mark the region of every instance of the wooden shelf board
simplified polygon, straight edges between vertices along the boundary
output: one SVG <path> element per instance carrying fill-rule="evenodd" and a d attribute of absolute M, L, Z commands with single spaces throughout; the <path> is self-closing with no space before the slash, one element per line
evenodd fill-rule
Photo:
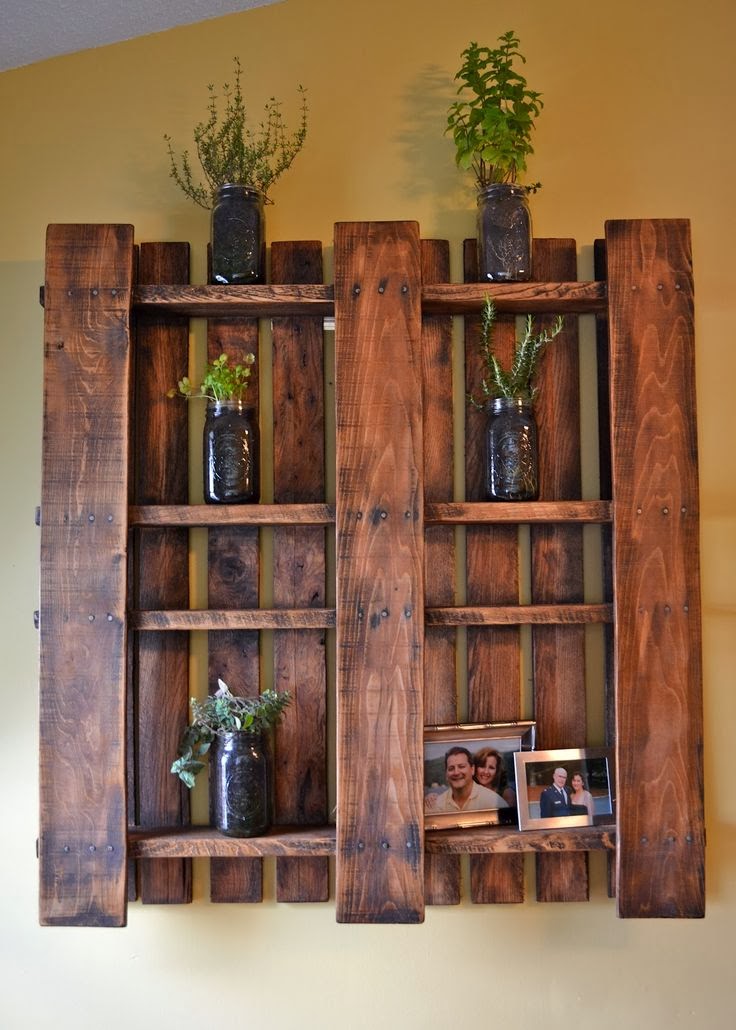
<path fill-rule="evenodd" d="M 565 522 L 608 523 L 612 522 L 612 501 L 590 501 L 489 502 L 435 502 L 425 504 L 425 523 L 430 524 L 479 524 L 514 523 L 518 524 L 537 523 L 561 523 Z"/>
<path fill-rule="evenodd" d="M 534 605 L 439 607 L 426 609 L 426 624 L 435 626 L 468 625 L 537 625 L 610 623 L 613 619 L 613 608 L 611 604 L 569 604 L 543 605 Z"/>
<path fill-rule="evenodd" d="M 607 288 L 605 282 L 528 282 L 524 283 L 477 283 L 424 285 L 422 293 L 422 303 L 424 314 L 470 314 L 481 310 L 487 296 L 491 296 L 498 311 L 521 314 L 542 312 L 555 313 L 604 313 L 607 309 Z"/>
<path fill-rule="evenodd" d="M 335 627 L 336 618 L 334 609 L 232 609 L 129 611 L 129 625 L 131 629 L 151 631 L 204 630 L 209 631 L 251 629 L 271 630 L 290 629 L 321 629 Z"/>
<path fill-rule="evenodd" d="M 170 526 L 175 527 L 224 526 L 266 526 L 333 525 L 335 521 L 335 506 L 327 504 L 313 503 L 307 504 L 208 505 L 164 505 L 130 506 L 128 513 L 129 526 L 137 528 Z"/>
<path fill-rule="evenodd" d="M 428 831 L 425 836 L 425 851 L 434 854 L 477 854 L 500 853 L 586 851 L 601 850 L 615 850 L 615 824 L 601 826 L 519 831 L 512 828 L 499 827 L 440 830 Z"/>

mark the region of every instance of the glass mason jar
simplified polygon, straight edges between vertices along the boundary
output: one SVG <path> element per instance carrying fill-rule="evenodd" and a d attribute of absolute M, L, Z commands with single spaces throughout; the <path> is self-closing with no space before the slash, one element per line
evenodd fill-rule
<path fill-rule="evenodd" d="M 531 403 L 518 398 L 495 398 L 489 405 L 485 437 L 486 447 L 486 492 L 488 499 L 502 501 L 524 501 L 537 499 L 539 491 L 537 427 Z"/>
<path fill-rule="evenodd" d="M 249 837 L 263 834 L 271 826 L 271 774 L 272 764 L 269 742 L 266 734 L 237 731 L 218 734 L 211 745 L 210 770 L 210 815 L 212 823 L 223 834 L 235 837 Z"/>
<path fill-rule="evenodd" d="M 493 183 L 480 189 L 477 202 L 478 260 L 479 281 L 528 281 L 531 277 L 532 237 L 531 215 L 526 187 L 508 183 Z"/>
<path fill-rule="evenodd" d="M 204 430 L 204 498 L 206 503 L 257 503 L 259 499 L 259 441 L 256 415 L 253 408 L 246 408 L 241 400 L 216 401 L 208 399 Z"/>
<path fill-rule="evenodd" d="M 264 194 L 253 187 L 236 184 L 225 184 L 219 188 L 211 216 L 211 283 L 216 284 L 237 284 L 260 283 L 265 281 L 265 237 Z"/>

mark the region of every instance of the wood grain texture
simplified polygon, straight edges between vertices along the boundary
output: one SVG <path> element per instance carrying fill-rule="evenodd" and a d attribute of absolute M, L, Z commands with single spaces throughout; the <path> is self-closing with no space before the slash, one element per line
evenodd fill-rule
<path fill-rule="evenodd" d="M 188 719 L 188 635 L 180 632 L 168 636 L 140 631 L 133 639 L 134 692 L 132 714 L 135 724 L 136 821 L 142 826 L 187 823 L 189 816 L 189 793 L 169 770 L 177 751 L 180 734 Z M 185 503 L 188 497 L 187 442 L 187 407 L 185 402 L 166 398 L 166 393 L 187 371 L 188 326 L 185 320 L 151 316 L 137 319 L 135 363 L 133 450 L 134 485 L 131 499 L 140 504 Z M 134 533 L 134 580 L 130 594 L 131 607 L 158 608 L 189 606 L 187 530 L 151 529 Z M 180 861 L 153 864 L 142 860 L 138 867 L 140 894 L 143 903 L 185 903 L 191 901 L 191 863 Z M 188 282 L 189 273 L 189 244 L 149 243 L 140 246 L 138 280 L 145 282 Z"/>
<path fill-rule="evenodd" d="M 40 601 L 40 922 L 44 925 L 123 926 L 126 921 L 125 635 L 128 453 L 128 395 L 131 356 L 129 310 L 133 268 L 132 226 L 51 225 L 47 233 L 44 329 L 44 391 Z"/>
<path fill-rule="evenodd" d="M 424 315 L 422 321 L 422 363 L 425 514 L 427 503 L 452 501 L 454 489 L 452 334 L 452 321 L 449 315 Z M 450 724 L 457 721 L 456 654 L 456 631 L 452 626 L 436 627 L 425 633 L 424 666 L 424 718 L 426 724 Z M 455 600 L 455 535 L 452 526 L 435 526 L 425 529 L 424 579 L 425 603 L 429 605 L 452 605 Z M 425 856 L 425 900 L 427 904 L 459 904 L 461 897 L 461 876 L 459 859 L 454 856 Z M 426 241 L 421 242 L 422 284 L 448 281 L 450 277 L 449 245 L 444 241 Z"/>
<path fill-rule="evenodd" d="M 511 721 L 520 718 L 520 633 L 515 620 L 509 625 L 472 625 L 467 632 L 468 667 L 468 717 L 472 722 Z M 469 525 L 466 534 L 466 603 L 478 609 L 482 606 L 515 606 L 519 604 L 519 570 L 518 531 L 515 525 Z M 471 899 L 477 903 L 521 903 L 524 899 L 523 863 L 519 857 L 474 856 L 471 860 Z M 485 500 L 485 441 L 486 413 L 467 404 L 465 447 L 466 501 L 481 502 Z M 483 370 L 479 347 L 480 319 L 475 316 L 465 318 L 466 393 L 478 396 Z M 513 355 L 515 335 L 514 317 L 499 313 L 494 330 L 495 353 L 507 367 Z M 477 281 L 477 242 L 473 239 L 464 243 L 464 276 L 466 283 Z M 484 297 L 490 291 L 484 283 Z"/>
<path fill-rule="evenodd" d="M 245 525 L 333 525 L 335 521 L 335 505 L 320 503 L 281 505 L 268 504 L 250 505 L 211 505 L 207 504 L 130 506 L 128 516 L 130 526 L 190 526 Z"/>
<path fill-rule="evenodd" d="M 236 620 L 241 611 L 257 615 L 259 600 L 259 529 L 255 526 L 222 526 L 210 527 L 208 534 L 208 601 L 211 609 L 225 610 L 226 621 Z M 257 627 L 247 628 L 231 621 L 225 630 L 208 634 L 208 682 L 210 692 L 216 690 L 218 677 L 223 679 L 237 696 L 253 696 L 259 694 L 260 684 L 259 633 Z M 263 897 L 262 863 L 258 860 L 236 861 L 215 857 L 210 864 L 210 900 L 217 903 L 259 903 Z M 248 353 L 259 354 L 259 329 L 256 319 L 237 318 L 226 320 L 209 319 L 207 326 L 207 358 L 211 362 L 226 352 L 232 362 L 242 362 Z M 258 359 L 252 368 L 245 400 L 259 423 L 260 365 Z"/>
<path fill-rule="evenodd" d="M 326 637 L 324 631 L 285 630 L 274 634 L 274 682 L 276 689 L 290 691 L 294 699 L 276 733 L 275 815 L 277 823 L 304 825 L 325 824 L 327 817 L 326 662 Z M 288 504 L 325 501 L 324 345 L 322 317 L 276 318 L 272 323 L 274 422 L 274 502 Z M 274 566 L 273 579 L 274 605 L 278 608 L 324 608 L 326 583 L 324 527 L 275 527 L 273 539 Z M 329 893 L 329 864 L 323 857 L 296 860 L 278 859 L 276 865 L 276 897 L 281 902 L 314 902 L 327 900 Z M 322 247 L 319 241 L 298 243 L 273 243 L 271 250 L 271 279 L 276 283 L 322 283 Z"/>
<path fill-rule="evenodd" d="M 539 395 L 535 405 L 540 441 L 540 499 L 561 501 L 581 498 L 579 366 L 577 318 L 568 315 L 563 331 L 552 343 L 542 361 L 538 377 Z M 535 712 L 538 748 L 580 747 L 586 741 L 585 626 L 559 625 L 533 629 L 533 649 Z M 582 526 L 552 525 L 531 527 L 531 598 L 534 604 L 583 603 L 583 583 Z M 542 856 L 537 859 L 537 899 L 541 901 L 584 901 L 588 899 L 587 857 L 582 854 L 571 856 Z M 577 278 L 576 241 L 564 239 L 534 240 L 534 274 L 543 281 L 550 276 L 568 281 Z"/>
<path fill-rule="evenodd" d="M 612 520 L 612 506 L 610 501 L 561 501 L 505 502 L 496 501 L 487 503 L 477 502 L 428 503 L 425 508 L 425 524 L 487 524 L 504 523 L 525 524 L 554 522 L 608 523 Z"/>
<path fill-rule="evenodd" d="M 339 922 L 417 922 L 423 920 L 423 561 L 423 498 L 420 257 L 419 229 L 414 222 L 339 223 L 335 230 L 337 499 L 337 701 L 338 705 L 337 916 Z"/>
<path fill-rule="evenodd" d="M 130 611 L 129 616 L 130 628 L 163 632 L 204 630 L 215 631 L 261 630 L 314 629 L 333 628 L 336 623 L 335 609 L 223 609 Z M 231 552 L 223 551 L 223 561 L 230 560 L 231 574 L 238 575 L 231 568 L 242 568 L 242 562 Z"/>
<path fill-rule="evenodd" d="M 210 827 L 191 826 L 177 830 L 169 828 L 130 831 L 128 841 L 129 851 L 133 856 L 161 859 L 173 856 L 202 857 L 227 861 L 267 857 L 291 857 L 307 863 L 335 855 L 335 828 L 330 826 L 318 827 L 275 827 L 256 838 L 231 838 Z"/>
<path fill-rule="evenodd" d="M 689 222 L 676 220 L 606 223 L 606 244 L 610 296 L 609 319 L 611 379 L 612 477 L 616 503 L 614 527 L 614 588 L 617 634 L 616 690 L 618 818 L 617 900 L 619 915 L 629 917 L 704 916 L 704 859 L 701 662 L 697 453 L 694 372 L 693 289 Z"/>

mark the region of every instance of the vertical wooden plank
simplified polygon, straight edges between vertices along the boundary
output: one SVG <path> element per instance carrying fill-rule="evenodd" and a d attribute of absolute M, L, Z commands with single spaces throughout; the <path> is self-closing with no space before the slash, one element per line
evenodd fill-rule
<path fill-rule="evenodd" d="M 539 396 L 536 405 L 540 444 L 540 499 L 573 500 L 581 496 L 579 371 L 577 318 L 569 316 L 561 333 L 547 351 L 538 376 Z M 546 626 L 533 629 L 535 714 L 538 724 L 538 746 L 545 748 L 579 747 L 586 742 L 585 633 L 583 626 Z M 533 603 L 583 602 L 582 526 L 544 525 L 531 528 L 531 586 Z M 537 900 L 542 901 L 584 901 L 588 899 L 587 855 L 581 852 L 564 855 L 537 855 Z M 574 281 L 577 277 L 575 240 L 535 240 L 534 257 L 535 277 L 543 281 Z"/>
<path fill-rule="evenodd" d="M 520 717 L 520 632 L 517 626 L 503 627 L 469 627 L 467 640 L 468 654 L 468 716 L 471 721 L 513 721 Z M 469 526 L 466 532 L 467 604 L 519 604 L 518 527 L 510 526 Z M 475 903 L 521 903 L 524 899 L 523 856 L 518 855 L 483 855 L 470 858 L 471 898 Z M 485 459 L 484 432 L 487 415 L 468 405 L 466 417 L 465 458 L 466 466 L 466 499 L 473 501 L 485 500 Z M 482 370 L 479 348 L 480 320 L 477 316 L 465 318 L 466 391 L 478 396 Z M 494 331 L 495 352 L 508 368 L 514 351 L 515 319 L 499 315 Z M 464 244 L 464 277 L 467 282 L 477 281 L 477 243 L 472 238 Z"/>
<path fill-rule="evenodd" d="M 427 316 L 423 316 L 421 345 L 423 392 L 424 491 L 426 501 L 451 501 L 454 494 L 452 319 L 448 316 Z M 457 718 L 456 675 L 456 630 L 450 627 L 428 627 L 425 631 L 424 666 L 424 700 L 425 724 L 430 725 L 454 723 Z M 424 563 L 425 601 L 428 606 L 449 606 L 455 604 L 455 535 L 452 527 L 433 526 L 426 529 Z M 429 904 L 459 904 L 461 895 L 460 857 L 425 854 L 425 901 Z M 450 282 L 449 244 L 445 241 L 423 240 L 421 244 L 422 280 L 426 283 Z"/>
<path fill-rule="evenodd" d="M 423 576 L 423 472 L 421 362 L 421 282 L 418 225 L 410 222 L 337 224 L 335 235 L 337 490 L 337 649 L 338 759 L 337 856 L 337 917 L 340 922 L 420 922 L 423 918 Z"/>
<path fill-rule="evenodd" d="M 126 921 L 125 641 L 129 384 L 130 374 L 130 309 L 133 263 L 133 229 L 126 225 L 51 225 L 47 233 L 44 329 L 44 388 L 40 628 L 40 922 L 45 925 L 123 926 Z"/>
<path fill-rule="evenodd" d="M 210 607 L 226 609 L 257 608 L 259 603 L 259 535 L 257 527 L 219 527 L 208 529 L 208 599 Z M 258 694 L 260 687 L 259 631 L 227 630 L 208 633 L 208 681 L 210 691 L 217 689 L 217 679 L 222 678 L 237 696 L 252 696 Z M 234 859 L 212 858 L 210 862 L 210 900 L 216 903 L 259 903 L 263 898 L 262 859 Z M 251 352 L 258 356 L 259 331 L 257 319 L 208 320 L 207 333 L 207 358 L 211 362 L 225 352 L 235 363 Z M 259 408 L 259 361 L 252 368 L 247 395 L 248 406 L 252 406 L 257 419 Z"/>
<path fill-rule="evenodd" d="M 612 472 L 615 503 L 614 536 L 614 589 L 617 638 L 616 675 L 617 745 L 617 904 L 620 917 L 703 917 L 705 908 L 702 743 L 702 685 L 699 574 L 699 523 L 694 365 L 693 288 L 689 222 L 674 220 L 608 221 L 606 239 L 609 282 L 609 321 L 611 374 Z"/>
<path fill-rule="evenodd" d="M 277 690 L 290 689 L 294 699 L 276 733 L 275 815 L 277 824 L 316 825 L 327 823 L 326 675 L 324 631 L 279 631 L 274 634 L 274 684 Z M 321 317 L 273 319 L 274 473 L 274 502 L 279 503 L 302 503 L 325 500 L 324 386 L 323 329 Z M 275 608 L 323 607 L 325 603 L 325 530 L 321 527 L 276 527 L 273 532 L 274 575 L 273 596 Z M 277 900 L 284 902 L 313 902 L 327 900 L 329 893 L 329 861 L 322 858 L 276 859 Z M 275 283 L 322 283 L 322 247 L 319 241 L 297 243 L 273 243 L 271 250 L 271 281 Z"/>
<path fill-rule="evenodd" d="M 188 357 L 188 321 L 157 314 L 138 317 L 136 337 L 134 412 L 134 502 L 139 504 L 188 503 L 187 456 L 187 403 L 166 398 L 167 391 L 186 373 Z M 182 632 L 168 633 L 138 632 L 134 641 L 137 808 L 137 823 L 144 827 L 186 824 L 189 820 L 188 790 L 169 772 L 172 760 L 176 756 L 179 738 L 188 717 L 188 635 Z M 135 584 L 132 594 L 133 605 L 141 609 L 188 608 L 188 536 L 185 530 L 145 529 L 135 533 Z M 143 903 L 186 903 L 191 901 L 191 861 L 168 860 L 142 860 L 139 864 L 140 895 Z M 175 284 L 189 282 L 189 245 L 182 243 L 151 243 L 140 245 L 138 282 Z"/>

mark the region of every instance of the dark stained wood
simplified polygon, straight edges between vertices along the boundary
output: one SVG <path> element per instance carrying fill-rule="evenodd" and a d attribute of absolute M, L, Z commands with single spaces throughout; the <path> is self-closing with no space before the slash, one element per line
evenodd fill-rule
<path fill-rule="evenodd" d="M 223 505 L 195 504 L 187 506 L 171 505 L 131 506 L 128 513 L 129 525 L 134 526 L 191 526 L 244 525 L 332 525 L 335 521 L 335 505 L 321 504 L 263 505 Z"/>
<path fill-rule="evenodd" d="M 479 502 L 427 503 L 425 510 L 425 523 L 486 524 L 503 523 L 528 524 L 539 522 L 567 522 L 606 523 L 612 520 L 612 504 L 608 501 L 497 502 Z"/>
<path fill-rule="evenodd" d="M 480 626 L 476 622 L 467 631 L 468 677 L 468 719 L 481 722 L 510 721 L 520 718 L 520 634 L 517 624 Z M 477 610 L 482 606 L 513 606 L 519 603 L 518 529 L 515 525 L 469 525 L 466 531 L 466 603 Z M 470 860 L 471 898 L 475 903 L 521 903 L 524 899 L 523 861 L 518 857 L 475 856 Z M 485 501 L 485 454 L 484 433 L 487 415 L 468 403 L 466 410 L 465 461 L 467 502 Z M 466 393 L 478 396 L 482 372 L 482 361 L 479 349 L 480 319 L 474 316 L 465 318 Z M 499 314 L 494 330 L 495 351 L 503 363 L 509 364 L 514 349 L 515 329 L 513 316 Z M 467 284 L 477 281 L 477 245 L 474 239 L 464 243 L 464 277 Z M 492 292 L 484 283 L 482 297 Z"/>
<path fill-rule="evenodd" d="M 535 405 L 540 441 L 540 499 L 545 500 L 568 500 L 581 498 L 579 369 L 577 318 L 568 314 L 563 332 L 553 341 L 542 361 L 538 378 L 539 394 Z M 538 748 L 579 747 L 586 742 L 585 635 L 584 625 L 535 626 L 533 636 L 534 693 Z M 531 588 L 533 604 L 581 604 L 583 600 L 582 526 L 534 525 L 531 529 Z M 583 901 L 588 899 L 587 857 L 583 854 L 568 856 L 540 856 L 537 860 L 537 899 L 541 901 Z M 574 240 L 535 240 L 534 251 L 534 273 L 542 280 L 553 277 L 568 281 L 576 278 L 576 246 Z"/>
<path fill-rule="evenodd" d="M 562 282 L 558 281 L 526 283 L 480 283 L 470 281 L 466 272 L 465 282 L 461 284 L 446 284 L 426 285 L 423 290 L 423 309 L 425 313 L 465 314 L 480 312 L 488 295 L 492 296 L 497 310 L 502 313 L 515 314 L 525 314 L 529 312 L 561 312 L 580 313 L 604 311 L 606 306 L 606 284 L 599 282 Z M 466 248 L 474 246 L 475 240 L 466 241 Z"/>
<path fill-rule="evenodd" d="M 274 464 L 274 501 L 280 505 L 325 501 L 324 370 L 322 317 L 276 318 L 272 324 L 274 421 L 273 432 Z M 294 699 L 276 733 L 275 815 L 277 823 L 304 825 L 325 824 L 327 817 L 326 662 L 325 631 L 285 631 L 274 634 L 274 688 L 290 690 Z M 275 527 L 273 535 L 274 572 L 272 581 L 275 607 L 324 608 L 326 583 L 324 527 Z M 324 857 L 298 860 L 278 859 L 276 865 L 276 897 L 281 902 L 324 902 L 329 896 L 329 864 Z M 273 243 L 271 250 L 271 279 L 276 283 L 322 283 L 322 247 L 320 241 L 297 243 Z"/>
<path fill-rule="evenodd" d="M 134 401 L 134 482 L 132 500 L 138 504 L 186 503 L 188 493 L 187 452 L 187 402 L 167 398 L 166 393 L 187 370 L 188 326 L 184 320 L 154 316 L 137 318 Z M 169 635 L 141 632 L 134 638 L 137 822 L 142 826 L 188 823 L 189 814 L 189 791 L 170 773 L 170 765 L 177 752 L 179 737 L 188 717 L 188 636 L 184 632 Z M 186 530 L 153 529 L 135 533 L 135 568 L 131 604 L 143 608 L 181 607 L 188 604 L 188 538 Z M 144 903 L 185 903 L 191 901 L 191 866 L 189 862 L 149 863 L 143 860 L 139 865 L 140 896 Z M 189 245 L 149 243 L 140 246 L 138 281 L 186 283 L 189 276 Z"/>
<path fill-rule="evenodd" d="M 447 315 L 424 315 L 422 321 L 422 345 L 424 476 L 425 514 L 427 503 L 451 501 L 454 489 L 452 319 Z M 451 627 L 435 627 L 425 635 L 424 666 L 424 719 L 426 724 L 451 724 L 457 720 L 456 662 L 456 630 Z M 455 538 L 452 526 L 427 527 L 425 536 L 424 577 L 425 601 L 426 605 L 452 605 L 455 600 Z M 461 896 L 460 862 L 456 856 L 425 856 L 425 901 L 429 904 L 459 904 Z M 447 282 L 450 277 L 449 245 L 444 241 L 421 241 L 422 283 Z"/>
<path fill-rule="evenodd" d="M 337 878 L 337 919 L 341 922 L 420 922 L 423 918 L 423 572 L 423 489 L 420 252 L 418 225 L 408 222 L 339 223 L 335 229 L 337 504 L 337 726 L 338 731 Z"/>
<path fill-rule="evenodd" d="M 433 854 L 460 854 L 467 853 L 472 855 L 542 853 L 558 856 L 561 852 L 566 854 L 594 850 L 615 850 L 615 825 L 604 826 L 565 828 L 550 830 L 530 830 L 521 832 L 515 829 L 495 827 L 491 829 L 476 828 L 427 831 L 425 843 L 426 851 Z"/>
<path fill-rule="evenodd" d="M 128 449 L 128 392 L 131 357 L 129 311 L 133 266 L 133 231 L 131 226 L 56 225 L 47 231 L 44 327 L 44 390 L 40 624 L 41 644 L 40 689 L 40 922 L 44 925 L 124 926 L 126 921 L 125 633 Z"/>
<path fill-rule="evenodd" d="M 131 855 L 160 859 L 173 855 L 193 857 L 208 857 L 221 860 L 240 860 L 246 858 L 275 857 L 279 858 L 288 857 L 299 858 L 300 863 L 317 861 L 335 854 L 335 827 L 275 827 L 262 836 L 251 838 L 231 838 L 210 827 L 191 826 L 181 830 L 162 829 L 142 831 L 135 830 L 129 831 L 128 844 Z"/>
<path fill-rule="evenodd" d="M 245 614 L 257 614 L 259 599 L 259 529 L 255 526 L 223 526 L 211 527 L 208 532 L 208 598 L 211 609 L 226 609 L 234 621 L 243 609 Z M 260 688 L 259 635 L 257 628 L 246 628 L 233 621 L 224 631 L 208 633 L 208 682 L 210 692 L 216 690 L 218 677 L 226 682 L 234 694 L 241 696 L 257 695 Z M 253 319 L 240 318 L 224 321 L 209 319 L 207 326 L 207 358 L 210 363 L 225 352 L 233 362 L 242 362 L 248 353 L 253 353 L 257 360 L 253 365 L 245 400 L 258 420 L 260 375 L 258 322 Z M 214 858 L 210 864 L 210 900 L 217 903 L 258 903 L 263 897 L 262 864 L 259 860 L 238 861 Z"/>
<path fill-rule="evenodd" d="M 319 629 L 335 627 L 336 618 L 334 609 L 253 609 L 158 610 L 154 611 L 132 611 L 128 614 L 131 628 L 160 631 L 193 630 L 230 631 L 270 629 L 278 630 L 297 629 Z M 230 552 L 229 561 L 240 569 L 239 559 Z"/>
<path fill-rule="evenodd" d="M 539 604 L 527 606 L 518 605 L 498 606 L 469 606 L 449 608 L 432 608 L 425 611 L 427 626 L 454 625 L 483 626 L 548 625 L 578 625 L 613 621 L 613 609 L 611 604 L 590 604 L 552 605 Z M 494 717 L 494 721 L 505 720 Z"/>
<path fill-rule="evenodd" d="M 607 222 L 606 239 L 610 297 L 609 317 L 611 380 L 612 468 L 616 513 L 614 524 L 614 572 L 617 637 L 616 707 L 618 720 L 617 758 L 618 913 L 626 917 L 700 917 L 704 915 L 704 871 L 702 691 L 700 619 L 697 451 L 694 373 L 693 283 L 689 222 L 679 220 Z"/>

